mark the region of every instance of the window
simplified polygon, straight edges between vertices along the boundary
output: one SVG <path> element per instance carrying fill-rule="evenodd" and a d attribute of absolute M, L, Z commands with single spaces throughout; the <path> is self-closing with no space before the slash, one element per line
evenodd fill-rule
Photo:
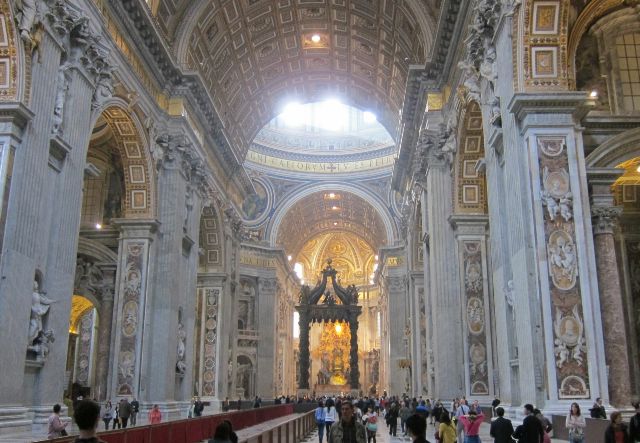
<path fill-rule="evenodd" d="M 640 111 L 640 33 L 631 33 L 620 36 L 616 38 L 616 48 L 620 71 L 620 79 L 622 94 L 623 106 L 626 111 Z"/>

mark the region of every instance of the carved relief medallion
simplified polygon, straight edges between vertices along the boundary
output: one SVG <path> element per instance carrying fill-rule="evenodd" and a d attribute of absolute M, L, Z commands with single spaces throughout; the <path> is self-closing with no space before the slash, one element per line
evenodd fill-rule
<path fill-rule="evenodd" d="M 467 320 L 469 331 L 473 334 L 477 335 L 483 332 L 484 328 L 484 310 L 482 300 L 476 297 L 470 297 L 467 304 Z"/>
<path fill-rule="evenodd" d="M 549 271 L 553 282 L 556 287 L 563 290 L 571 290 L 575 285 L 578 273 L 576 251 L 575 245 L 570 234 L 562 230 L 555 230 L 549 235 L 548 248 Z"/>
<path fill-rule="evenodd" d="M 542 153 L 550 157 L 555 157 L 561 154 L 563 151 L 565 143 L 565 137 L 541 137 L 537 139 L 538 146 Z"/>
<path fill-rule="evenodd" d="M 573 375 L 571 375 L 564 378 L 561 383 L 559 391 L 559 398 L 571 399 L 589 398 L 590 394 L 585 381 L 580 377 Z"/>

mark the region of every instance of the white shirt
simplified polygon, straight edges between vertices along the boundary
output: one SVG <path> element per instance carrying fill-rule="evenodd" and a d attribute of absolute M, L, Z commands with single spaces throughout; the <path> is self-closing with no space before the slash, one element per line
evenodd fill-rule
<path fill-rule="evenodd" d="M 336 409 L 333 405 L 332 407 L 325 407 L 325 422 L 329 422 L 333 423 L 337 421 L 337 413 Z"/>

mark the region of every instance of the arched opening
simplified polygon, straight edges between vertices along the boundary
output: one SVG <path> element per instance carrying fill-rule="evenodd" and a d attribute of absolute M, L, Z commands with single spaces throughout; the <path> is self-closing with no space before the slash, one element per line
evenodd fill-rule
<path fill-rule="evenodd" d="M 102 393 L 96 392 L 97 334 L 99 323 L 98 314 L 95 304 L 87 298 L 80 295 L 73 295 L 72 300 L 67 351 L 65 397 L 76 399 L 80 396 L 84 398 L 100 397 Z"/>
<path fill-rule="evenodd" d="M 236 393 L 239 398 L 249 399 L 255 397 L 255 368 L 252 359 L 245 355 L 239 354 L 236 360 L 237 364 L 236 373 Z"/>

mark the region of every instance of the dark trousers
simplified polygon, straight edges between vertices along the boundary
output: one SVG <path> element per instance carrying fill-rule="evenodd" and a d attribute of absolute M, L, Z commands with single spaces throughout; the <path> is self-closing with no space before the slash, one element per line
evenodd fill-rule
<path fill-rule="evenodd" d="M 392 419 L 390 422 L 390 426 L 389 431 L 391 436 L 396 436 L 397 432 L 397 419 Z"/>
<path fill-rule="evenodd" d="M 318 421 L 317 423 L 318 431 L 319 443 L 322 443 L 323 439 L 323 433 L 325 425 L 325 423 L 323 422 Z M 327 441 L 329 440 L 329 436 L 327 433 Z"/>
<path fill-rule="evenodd" d="M 371 431 L 367 429 L 366 434 L 367 432 L 367 442 L 370 443 L 373 439 L 373 443 L 377 443 L 376 440 L 376 431 Z"/>
<path fill-rule="evenodd" d="M 131 426 L 135 426 L 137 423 L 137 412 L 133 412 L 131 413 L 130 422 Z"/>
<path fill-rule="evenodd" d="M 120 424 L 120 420 L 121 419 L 115 418 L 113 420 L 113 425 L 112 429 L 120 429 L 121 425 Z"/>
<path fill-rule="evenodd" d="M 107 418 L 109 419 L 103 419 L 103 421 L 105 425 L 105 430 L 109 430 L 109 423 L 111 422 L 111 418 Z"/>
<path fill-rule="evenodd" d="M 129 417 L 126 418 L 122 417 L 120 419 L 122 423 L 122 429 L 127 428 L 127 425 Z"/>

